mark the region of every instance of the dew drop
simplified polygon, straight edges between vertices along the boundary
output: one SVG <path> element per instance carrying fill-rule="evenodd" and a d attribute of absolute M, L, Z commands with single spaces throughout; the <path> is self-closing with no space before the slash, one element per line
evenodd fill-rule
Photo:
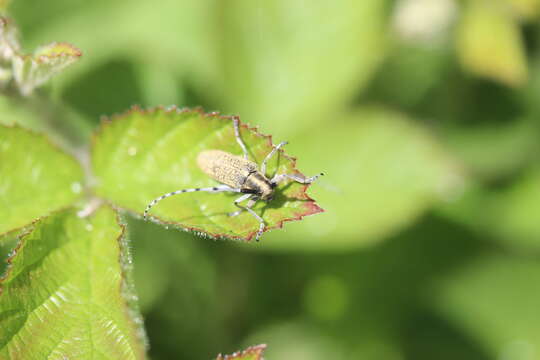
<path fill-rule="evenodd" d="M 169 226 L 165 226 L 165 229 L 168 230 L 169 228 Z"/>
<path fill-rule="evenodd" d="M 79 182 L 75 182 L 71 184 L 71 191 L 76 194 L 80 193 L 82 190 L 82 186 Z"/>
<path fill-rule="evenodd" d="M 134 146 L 130 146 L 128 149 L 128 155 L 133 156 L 135 156 L 137 153 L 137 148 Z"/>
<path fill-rule="evenodd" d="M 39 178 L 41 174 L 42 168 L 39 166 L 34 166 L 31 171 L 31 178 L 35 181 L 37 181 Z"/>
<path fill-rule="evenodd" d="M 93 230 L 93 226 L 90 224 L 86 224 L 85 228 L 87 231 L 91 231 Z"/>

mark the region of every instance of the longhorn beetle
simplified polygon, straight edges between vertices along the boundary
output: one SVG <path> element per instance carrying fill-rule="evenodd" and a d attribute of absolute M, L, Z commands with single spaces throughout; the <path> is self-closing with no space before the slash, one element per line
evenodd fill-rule
<path fill-rule="evenodd" d="M 311 183 L 324 173 L 307 178 L 292 174 L 277 174 L 270 179 L 266 177 L 266 168 L 268 160 L 282 147 L 288 142 L 282 142 L 275 146 L 262 162 L 259 170 L 258 165 L 248 159 L 248 151 L 240 136 L 239 121 L 238 117 L 233 117 L 233 121 L 235 137 L 243 152 L 243 158 L 221 150 L 205 150 L 198 154 L 197 162 L 202 171 L 215 180 L 222 183 L 222 185 L 204 188 L 193 188 L 174 191 L 163 195 L 151 201 L 145 210 L 143 216 L 146 221 L 149 210 L 160 201 L 171 196 L 183 193 L 203 191 L 212 193 L 223 192 L 232 192 L 244 194 L 234 201 L 234 205 L 241 209 L 228 214 L 231 216 L 237 216 L 243 211 L 247 211 L 257 219 L 260 225 L 255 238 L 257 242 L 265 229 L 265 221 L 251 209 L 258 200 L 271 201 L 274 195 L 274 191 L 278 184 L 288 179 L 304 184 Z M 245 200 L 249 200 L 246 206 L 239 205 Z"/>

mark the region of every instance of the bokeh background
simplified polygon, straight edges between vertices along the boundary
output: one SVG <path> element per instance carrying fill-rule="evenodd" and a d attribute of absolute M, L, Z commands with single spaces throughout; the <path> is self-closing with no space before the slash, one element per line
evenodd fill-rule
<path fill-rule="evenodd" d="M 309 190 L 326 212 L 266 234 L 258 245 L 208 240 L 129 218 L 136 282 L 149 339 L 151 359 L 208 359 L 255 343 L 268 343 L 267 359 L 342 359 L 383 360 L 422 359 L 540 360 L 540 125 L 540 0 L 349 0 L 327 1 L 289 0 L 164 0 L 154 1 L 132 0 L 14 0 L 9 11 L 20 27 L 24 46 L 29 50 L 51 41 L 69 41 L 84 51 L 83 59 L 53 80 L 43 91 L 70 115 L 62 119 L 86 141 L 102 115 L 123 111 L 133 104 L 195 106 L 237 115 L 280 141 L 289 140 L 287 151 L 297 157 L 300 170 L 309 175 L 323 171 L 328 175 Z M 2 100 L 2 111 L 24 117 L 26 111 Z"/>

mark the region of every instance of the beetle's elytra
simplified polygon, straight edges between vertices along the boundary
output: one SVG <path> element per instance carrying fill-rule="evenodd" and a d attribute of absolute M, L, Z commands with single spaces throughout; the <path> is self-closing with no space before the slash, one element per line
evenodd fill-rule
<path fill-rule="evenodd" d="M 251 209 L 258 200 L 269 201 L 273 199 L 274 190 L 278 184 L 288 179 L 305 184 L 315 181 L 322 173 L 306 179 L 293 174 L 276 174 L 272 179 L 266 178 L 266 166 L 269 159 L 283 146 L 288 142 L 281 142 L 266 156 L 260 166 L 248 159 L 247 149 L 240 136 L 239 121 L 235 116 L 233 121 L 236 140 L 243 151 L 243 157 L 219 150 L 206 150 L 199 153 L 197 160 L 198 166 L 209 176 L 222 184 L 214 187 L 202 188 L 193 188 L 174 191 L 163 195 L 153 200 L 146 208 L 143 214 L 145 220 L 150 209 L 158 202 L 168 197 L 182 193 L 202 191 L 211 192 L 234 192 L 244 194 L 233 202 L 240 209 L 228 215 L 235 216 L 246 210 L 259 221 L 259 229 L 256 235 L 257 242 L 264 231 L 265 223 L 263 219 Z M 246 206 L 239 205 L 245 200 L 249 200 Z"/>
<path fill-rule="evenodd" d="M 274 185 L 262 174 L 258 170 L 258 166 L 253 162 L 238 156 L 219 150 L 208 150 L 200 153 L 197 159 L 198 165 L 207 175 L 216 180 L 233 188 L 241 189 L 243 193 L 259 194 L 261 200 L 269 200 L 273 192 Z"/>

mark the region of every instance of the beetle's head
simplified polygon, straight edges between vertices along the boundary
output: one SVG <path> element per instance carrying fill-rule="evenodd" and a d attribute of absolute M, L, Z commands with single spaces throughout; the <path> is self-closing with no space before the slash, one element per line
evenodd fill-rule
<path fill-rule="evenodd" d="M 275 185 L 272 185 L 274 184 L 268 182 L 263 185 L 260 186 L 260 193 L 258 194 L 261 200 L 266 201 L 270 201 L 273 199 L 274 195 L 274 191 Z"/>

